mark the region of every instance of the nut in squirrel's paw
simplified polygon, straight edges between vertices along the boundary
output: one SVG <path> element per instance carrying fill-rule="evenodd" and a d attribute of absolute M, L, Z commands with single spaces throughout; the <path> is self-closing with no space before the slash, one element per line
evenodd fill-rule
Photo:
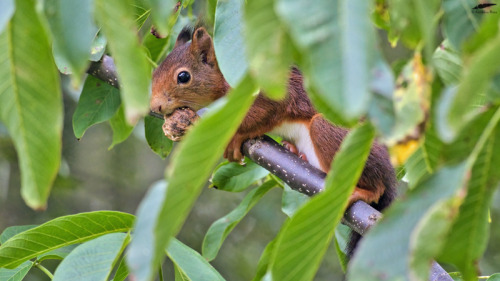
<path fill-rule="evenodd" d="M 183 136 L 186 132 L 199 117 L 196 112 L 189 108 L 179 108 L 181 109 L 176 109 L 173 113 L 164 117 L 165 121 L 162 128 L 166 136 L 173 141 L 180 141 Z"/>

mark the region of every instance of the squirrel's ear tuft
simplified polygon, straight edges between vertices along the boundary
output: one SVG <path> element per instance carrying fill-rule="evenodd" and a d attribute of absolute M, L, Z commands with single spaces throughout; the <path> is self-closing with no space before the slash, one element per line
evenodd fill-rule
<path fill-rule="evenodd" d="M 195 29 L 193 36 L 191 45 L 191 49 L 194 54 L 199 55 L 203 63 L 210 64 L 208 65 L 214 66 L 216 63 L 215 53 L 211 37 L 206 30 L 202 27 Z"/>
<path fill-rule="evenodd" d="M 193 29 L 193 28 L 189 26 L 185 26 L 181 31 L 178 36 L 176 42 L 174 46 L 174 48 L 178 46 L 182 45 L 186 43 L 190 40 L 191 40 Z"/>

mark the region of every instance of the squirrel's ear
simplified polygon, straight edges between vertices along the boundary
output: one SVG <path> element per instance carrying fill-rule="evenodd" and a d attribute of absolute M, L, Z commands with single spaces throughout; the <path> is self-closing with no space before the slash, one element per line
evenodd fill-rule
<path fill-rule="evenodd" d="M 202 26 L 194 31 L 191 45 L 191 49 L 194 54 L 200 56 L 203 63 L 210 64 L 208 65 L 214 66 L 216 63 L 216 59 L 213 45 L 212 40 L 210 36 L 206 30 Z"/>
<path fill-rule="evenodd" d="M 178 36 L 175 44 L 174 47 L 175 48 L 186 43 L 191 39 L 192 29 L 193 28 L 188 27 L 184 27 L 181 31 Z"/>

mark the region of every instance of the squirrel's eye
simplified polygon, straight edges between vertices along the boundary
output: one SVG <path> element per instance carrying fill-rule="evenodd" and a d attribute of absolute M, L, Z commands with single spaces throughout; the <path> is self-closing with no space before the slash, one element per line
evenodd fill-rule
<path fill-rule="evenodd" d="M 178 84 L 185 83 L 189 82 L 190 78 L 191 78 L 189 72 L 185 71 L 183 71 L 179 73 L 177 79 Z"/>

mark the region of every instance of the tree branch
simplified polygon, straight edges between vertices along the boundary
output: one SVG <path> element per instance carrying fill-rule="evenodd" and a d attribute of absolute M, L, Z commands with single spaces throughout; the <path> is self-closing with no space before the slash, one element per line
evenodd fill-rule
<path fill-rule="evenodd" d="M 263 136 L 264 137 L 248 140 L 243 143 L 243 150 L 244 154 L 258 164 L 277 176 L 285 182 L 293 189 L 305 194 L 311 196 L 321 191 L 324 186 L 324 181 L 326 174 L 301 159 L 296 155 L 287 150 L 269 137 Z M 341 222 L 363 236 L 376 222 L 381 217 L 381 213 L 366 203 L 361 201 L 357 201 L 345 213 Z M 115 87 L 119 88 L 116 73 L 112 57 L 104 55 L 101 61 L 92 63 L 88 71 L 88 73 L 106 82 Z M 453 281 L 446 271 L 437 263 L 433 262 L 429 281 Z M 151 112 L 150 115 L 164 119 L 161 115 Z"/>

